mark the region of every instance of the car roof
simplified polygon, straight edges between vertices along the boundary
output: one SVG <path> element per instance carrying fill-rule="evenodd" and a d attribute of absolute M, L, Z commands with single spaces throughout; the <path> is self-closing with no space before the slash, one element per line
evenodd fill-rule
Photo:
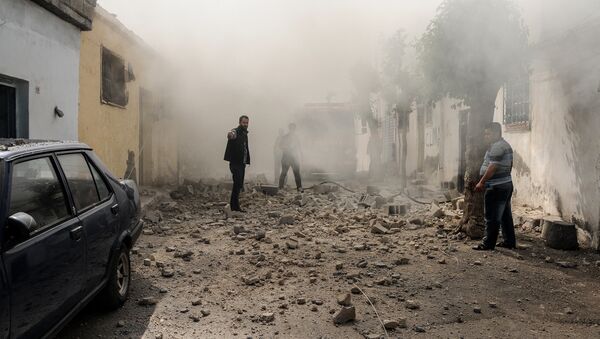
<path fill-rule="evenodd" d="M 4 139 L 0 138 L 0 160 L 4 160 L 8 161 L 25 156 L 48 152 L 82 149 L 91 150 L 91 148 L 86 144 L 74 141 L 39 140 L 29 139 Z"/>

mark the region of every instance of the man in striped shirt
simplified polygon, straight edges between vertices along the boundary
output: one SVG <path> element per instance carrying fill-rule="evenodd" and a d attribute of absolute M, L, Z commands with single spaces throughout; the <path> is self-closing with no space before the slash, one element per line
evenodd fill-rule
<path fill-rule="evenodd" d="M 513 162 L 513 151 L 510 145 L 502 137 L 502 126 L 498 123 L 493 122 L 486 126 L 484 134 L 485 142 L 490 145 L 485 155 L 484 161 L 480 171 L 481 178 L 475 189 L 477 192 L 485 192 L 484 198 L 485 210 L 485 220 L 486 224 L 485 235 L 482 243 L 473 248 L 476 250 L 493 250 L 496 246 L 508 248 L 516 248 L 516 241 L 511 206 L 511 199 L 513 191 L 513 187 L 511 173 Z M 502 229 L 503 241 L 496 244 L 500 227 Z"/>

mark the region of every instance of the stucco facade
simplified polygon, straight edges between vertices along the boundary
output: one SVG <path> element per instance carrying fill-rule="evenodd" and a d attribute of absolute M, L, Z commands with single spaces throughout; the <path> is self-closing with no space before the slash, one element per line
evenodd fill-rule
<path fill-rule="evenodd" d="M 77 122 L 78 116 L 80 42 L 80 28 L 60 18 L 46 9 L 29 0 L 2 0 L 0 4 L 0 64 L 0 85 L 15 88 L 16 104 L 16 137 L 42 139 L 58 139 L 77 140 L 78 136 Z M 55 108 L 64 114 L 62 118 L 55 112 Z"/>
<path fill-rule="evenodd" d="M 158 123 L 163 117 L 164 106 L 159 96 L 161 92 L 153 78 L 159 59 L 151 48 L 104 9 L 97 7 L 92 30 L 81 35 L 80 93 L 79 120 L 78 128 L 80 140 L 91 146 L 114 173 L 119 176 L 132 178 L 137 180 L 146 173 L 146 183 L 177 181 L 177 142 L 168 142 L 169 150 L 161 149 L 161 154 L 170 154 L 162 160 L 175 164 L 164 170 L 153 161 L 160 158 L 151 136 L 172 140 L 176 139 L 173 127 L 161 121 L 164 130 L 160 131 L 152 124 Z M 125 86 L 128 99 L 126 104 L 114 104 L 107 101 L 103 95 L 103 50 L 107 50 L 122 62 L 123 70 L 126 74 Z M 133 154 L 133 161 L 128 170 L 128 161 Z M 141 173 L 140 166 L 145 164 L 147 168 Z M 163 148 L 165 144 L 157 144 Z"/>

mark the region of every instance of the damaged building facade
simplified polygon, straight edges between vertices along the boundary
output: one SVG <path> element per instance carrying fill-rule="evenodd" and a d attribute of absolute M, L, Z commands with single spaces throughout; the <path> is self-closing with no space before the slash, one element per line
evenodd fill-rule
<path fill-rule="evenodd" d="M 577 5 L 565 7 L 560 0 L 547 1 L 531 1 L 524 9 L 524 19 L 530 30 L 532 53 L 529 72 L 513 78 L 498 90 L 493 120 L 503 125 L 504 137 L 512 146 L 515 153 L 513 175 L 515 186 L 515 203 L 541 208 L 546 215 L 558 216 L 577 225 L 581 245 L 600 249 L 600 141 L 596 127 L 600 125 L 600 65 L 597 61 L 600 56 L 600 49 L 596 43 L 600 30 L 600 18 L 589 14 L 583 9 L 600 6 L 587 0 Z M 407 145 L 407 172 L 411 178 L 424 177 L 428 184 L 436 187 L 464 189 L 463 179 L 465 171 L 466 130 L 469 108 L 456 99 L 445 98 L 432 104 L 415 104 L 408 118 Z M 388 152 L 396 152 L 386 160 L 399 163 L 398 151 L 401 145 L 397 128 L 386 128 L 397 122 L 398 115 L 376 99 L 373 106 L 385 137 L 387 133 Z M 577 21 L 565 18 L 584 18 Z"/>
<path fill-rule="evenodd" d="M 77 140 L 80 46 L 81 31 L 91 30 L 94 10 L 96 0 L 54 0 L 2 0 L 0 4 L 0 46 L 4 46 L 0 51 L 0 137 L 11 138 L 58 139 Z"/>
<path fill-rule="evenodd" d="M 145 185 L 176 184 L 178 179 L 178 145 L 177 130 L 172 110 L 168 104 L 168 78 L 166 70 L 166 64 L 155 51 L 140 38 L 126 27 L 112 14 L 98 6 L 95 15 L 93 29 L 81 35 L 81 44 L 79 130 L 80 140 L 93 147 L 109 168 L 119 176 L 136 180 Z"/>

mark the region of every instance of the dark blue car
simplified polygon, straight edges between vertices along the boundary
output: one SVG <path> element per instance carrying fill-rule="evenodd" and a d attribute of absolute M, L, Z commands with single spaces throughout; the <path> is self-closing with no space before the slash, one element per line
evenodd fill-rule
<path fill-rule="evenodd" d="M 130 282 L 130 250 L 141 233 L 140 200 L 136 184 L 129 180 L 119 180 L 111 174 L 87 145 L 78 143 L 0 139 L 0 240 L 1 252 L 0 275 L 0 338 L 36 338 L 52 336 L 87 304 L 94 298 L 108 308 L 119 308 L 128 297 Z"/>

